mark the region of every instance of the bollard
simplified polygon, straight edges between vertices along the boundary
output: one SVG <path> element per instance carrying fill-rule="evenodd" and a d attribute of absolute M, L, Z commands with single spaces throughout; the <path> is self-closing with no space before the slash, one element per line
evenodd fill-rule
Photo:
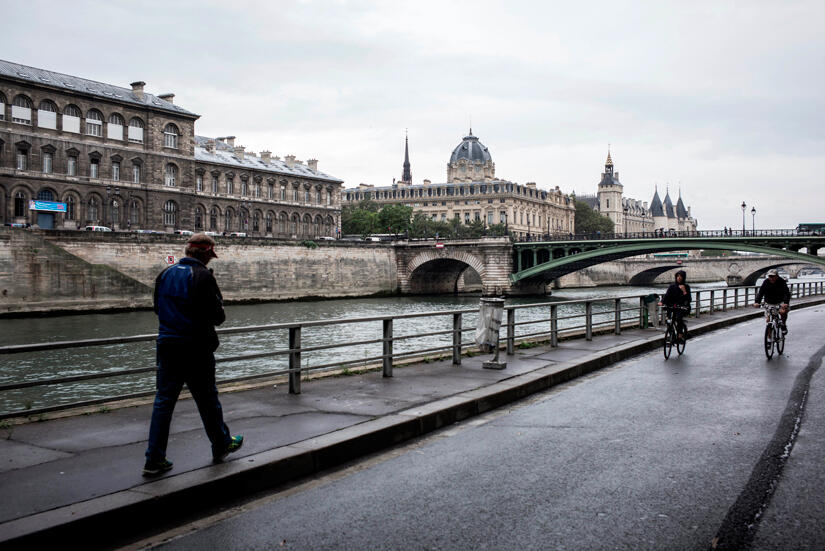
<path fill-rule="evenodd" d="M 694 317 L 698 318 L 700 316 L 701 304 L 701 291 L 696 291 L 696 300 L 695 298 L 696 308 L 694 313 Z"/>
<path fill-rule="evenodd" d="M 713 314 L 714 312 L 715 292 L 716 291 L 712 290 L 711 289 L 710 294 L 709 314 Z"/>
<path fill-rule="evenodd" d="M 739 288 L 735 288 L 737 289 L 734 289 L 734 309 L 736 309 L 738 308 L 739 300 Z"/>
<path fill-rule="evenodd" d="M 515 315 L 515 310 L 511 308 L 507 310 L 507 336 L 506 351 L 507 355 L 514 355 L 514 341 L 515 337 L 514 333 Z"/>
<path fill-rule="evenodd" d="M 727 310 L 728 296 L 728 291 L 727 289 L 723 289 L 722 310 L 724 312 L 728 311 Z"/>
<path fill-rule="evenodd" d="M 289 381 L 288 385 L 290 394 L 301 394 L 301 326 L 289 327 Z"/>
<path fill-rule="evenodd" d="M 558 347 L 558 305 L 551 305 L 551 347 Z"/>
<path fill-rule="evenodd" d="M 592 340 L 592 302 L 587 300 L 585 304 L 586 308 L 586 313 L 585 334 L 587 342 Z"/>
<path fill-rule="evenodd" d="M 645 299 L 644 297 L 640 297 L 639 302 L 639 327 L 643 329 L 647 329 L 647 311 Z"/>
<path fill-rule="evenodd" d="M 461 365 L 461 339 L 462 313 L 457 314 L 453 314 L 453 328 L 452 363 L 455 365 Z"/>
<path fill-rule="evenodd" d="M 614 302 L 614 332 L 617 336 L 621 334 L 621 299 L 617 298 Z"/>
<path fill-rule="evenodd" d="M 392 377 L 393 363 L 393 319 L 384 319 L 383 324 L 383 377 Z"/>

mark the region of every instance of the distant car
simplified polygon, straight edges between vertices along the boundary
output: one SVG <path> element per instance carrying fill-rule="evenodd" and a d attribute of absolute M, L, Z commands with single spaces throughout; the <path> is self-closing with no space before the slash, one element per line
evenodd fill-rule
<path fill-rule="evenodd" d="M 3 225 L 5 226 L 15 228 L 26 228 L 31 227 L 31 223 L 10 223 L 8 222 Z"/>
<path fill-rule="evenodd" d="M 107 232 L 111 232 L 113 231 L 109 228 L 104 226 L 88 225 L 90 226 L 85 226 L 85 231 L 90 231 Z"/>
<path fill-rule="evenodd" d="M 221 233 L 213 231 L 207 231 L 206 230 L 205 235 L 212 236 L 220 236 L 221 234 Z"/>
<path fill-rule="evenodd" d="M 185 235 L 187 236 L 192 235 L 195 233 L 193 231 L 187 230 L 175 230 L 174 233 L 178 235 Z"/>
<path fill-rule="evenodd" d="M 330 241 L 334 241 L 335 239 L 334 237 L 328 236 L 322 236 L 321 235 L 320 240 Z"/>
<path fill-rule="evenodd" d="M 247 233 L 243 232 L 232 232 L 228 235 L 231 237 L 247 237 Z"/>

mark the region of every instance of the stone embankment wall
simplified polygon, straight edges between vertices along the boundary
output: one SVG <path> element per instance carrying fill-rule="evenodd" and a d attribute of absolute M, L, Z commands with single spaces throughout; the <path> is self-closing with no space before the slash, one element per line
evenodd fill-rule
<path fill-rule="evenodd" d="M 40 232 L 5 228 L 0 231 L 0 313 L 147 307 L 151 306 L 151 295 L 156 275 L 166 267 L 168 257 L 181 258 L 187 238 L 180 236 L 146 234 L 90 233 L 63 231 Z M 397 289 L 396 266 L 393 247 L 386 245 L 318 241 L 317 248 L 309 248 L 297 242 L 242 238 L 218 238 L 218 258 L 210 263 L 227 301 L 281 300 L 308 297 L 344 297 L 394 293 Z"/>

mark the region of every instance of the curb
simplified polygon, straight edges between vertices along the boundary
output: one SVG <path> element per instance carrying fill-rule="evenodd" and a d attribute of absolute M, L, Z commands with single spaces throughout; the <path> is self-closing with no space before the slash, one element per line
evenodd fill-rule
<path fill-rule="evenodd" d="M 272 488 L 384 449 L 513 402 L 626 359 L 659 348 L 662 335 L 658 332 L 638 342 L 630 343 L 587 354 L 580 360 L 548 366 L 503 380 L 497 383 L 377 418 L 333 432 L 289 445 L 244 457 L 242 461 L 233 461 L 164 478 L 122 491 L 10 521 L 0 525 L 0 542 L 5 546 L 10 544 L 16 547 L 65 545 L 67 541 L 84 541 L 91 547 L 129 539 L 135 526 L 152 526 L 160 528 L 185 514 L 219 505 L 223 502 Z M 724 319 L 702 322 L 692 317 L 691 335 L 696 336 L 763 316 L 761 311 L 741 313 Z M 800 304 L 796 308 L 825 304 L 825 298 L 815 298 Z"/>

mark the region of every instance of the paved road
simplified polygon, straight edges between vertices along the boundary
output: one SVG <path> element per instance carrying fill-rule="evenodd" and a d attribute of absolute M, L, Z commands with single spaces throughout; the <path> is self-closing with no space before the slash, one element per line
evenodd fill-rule
<path fill-rule="evenodd" d="M 825 306 L 794 312 L 785 356 L 767 361 L 761 348 L 762 321 L 748 322 L 690 340 L 685 356 L 664 361 L 660 352 L 647 354 L 385 454 L 344 471 L 328 474 L 225 514 L 182 528 L 163 548 L 176 549 L 570 549 L 708 549 L 718 536 L 720 548 L 736 548 L 752 539 L 756 549 L 817 548 L 825 535 L 825 473 L 825 370 L 817 370 L 822 360 Z M 800 397 L 807 398 L 797 441 L 786 464 L 769 453 L 786 447 L 800 412 Z M 748 533 L 739 520 L 761 512 L 762 523 Z M 763 489 L 776 480 L 776 492 L 766 505 Z"/>

